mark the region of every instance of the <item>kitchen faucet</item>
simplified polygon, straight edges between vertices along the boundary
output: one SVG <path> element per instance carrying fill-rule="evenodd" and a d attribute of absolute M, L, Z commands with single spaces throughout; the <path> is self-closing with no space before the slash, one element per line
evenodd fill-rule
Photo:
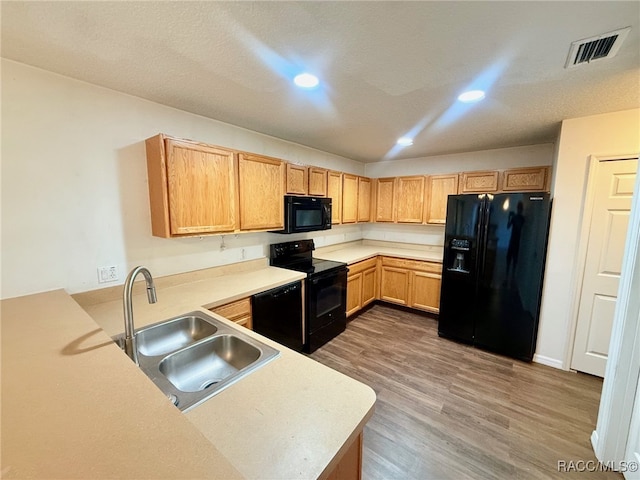
<path fill-rule="evenodd" d="M 134 331 L 133 310 L 132 301 L 132 292 L 134 280 L 139 273 L 142 273 L 145 279 L 148 300 L 150 304 L 157 303 L 157 297 L 154 282 L 151 274 L 148 269 L 142 266 L 136 266 L 129 274 L 124 285 L 123 302 L 125 329 L 124 352 L 139 366 L 136 334 Z"/>

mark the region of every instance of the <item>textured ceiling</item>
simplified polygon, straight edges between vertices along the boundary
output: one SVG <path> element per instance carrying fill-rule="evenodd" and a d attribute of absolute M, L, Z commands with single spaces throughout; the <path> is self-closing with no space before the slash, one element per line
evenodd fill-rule
<path fill-rule="evenodd" d="M 364 162 L 554 142 L 562 119 L 640 107 L 640 2 L 240 2 L 2 2 L 1 56 L 119 91 Z M 567 70 L 564 65 L 571 42 L 628 26 L 633 27 L 616 57 Z M 289 80 L 302 70 L 314 71 L 321 79 L 321 87 L 313 91 L 300 91 Z M 474 85 L 486 88 L 488 97 L 478 104 L 464 106 L 456 102 L 457 94 Z M 397 138 L 410 133 L 416 137 L 414 145 L 404 149 L 394 147 Z"/>

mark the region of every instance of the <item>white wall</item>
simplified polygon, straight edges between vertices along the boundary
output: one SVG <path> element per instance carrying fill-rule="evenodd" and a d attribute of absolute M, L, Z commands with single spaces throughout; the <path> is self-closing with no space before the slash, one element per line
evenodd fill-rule
<path fill-rule="evenodd" d="M 553 202 L 551 223 L 536 356 L 537 361 L 561 368 L 569 368 L 568 357 L 573 326 L 572 307 L 576 283 L 580 281 L 576 274 L 576 258 L 586 191 L 589 156 L 637 155 L 640 150 L 640 109 L 625 111 L 566 120 L 562 124 L 556 161 L 554 167 L 554 184 L 552 188 Z"/>
<path fill-rule="evenodd" d="M 491 169 L 500 169 L 551 165 L 554 157 L 554 144 L 541 144 L 535 145 L 479 151 L 392 161 L 387 161 L 365 164 L 365 175 L 373 178 L 429 174 L 443 174 L 462 171 L 469 171 Z"/>
<path fill-rule="evenodd" d="M 221 236 L 178 239 L 164 239 L 151 237 L 144 140 L 158 132 L 357 174 L 364 174 L 364 164 L 240 128 L 3 59 L 2 68 L 2 299 L 61 287 L 73 293 L 122 283 L 128 270 L 137 264 L 147 265 L 155 276 L 159 276 L 263 257 L 267 244 L 296 238 L 264 233 L 224 236 L 224 247 Z M 314 235 L 319 245 L 361 239 L 361 226 L 344 226 Z M 97 284 L 97 266 L 117 265 L 120 277 L 119 283 Z"/>

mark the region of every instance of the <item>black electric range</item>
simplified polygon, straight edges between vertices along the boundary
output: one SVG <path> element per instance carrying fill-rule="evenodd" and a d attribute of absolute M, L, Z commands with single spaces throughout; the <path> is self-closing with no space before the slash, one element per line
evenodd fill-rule
<path fill-rule="evenodd" d="M 270 265 L 277 267 L 303 272 L 307 274 L 304 301 L 303 332 L 305 332 L 305 340 L 303 350 L 309 354 L 345 330 L 346 326 L 346 300 L 347 264 L 318 258 L 313 258 L 312 253 L 315 248 L 313 240 L 300 240 L 275 244 L 270 245 Z"/>

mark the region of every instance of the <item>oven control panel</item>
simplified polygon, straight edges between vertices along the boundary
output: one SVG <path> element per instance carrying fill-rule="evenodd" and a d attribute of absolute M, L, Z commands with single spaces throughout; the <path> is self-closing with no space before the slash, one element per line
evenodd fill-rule
<path fill-rule="evenodd" d="M 311 253 L 315 248 L 313 240 L 303 240 L 273 244 L 270 245 L 270 257 L 272 260 L 292 257 L 307 253 L 309 258 L 311 257 Z"/>

